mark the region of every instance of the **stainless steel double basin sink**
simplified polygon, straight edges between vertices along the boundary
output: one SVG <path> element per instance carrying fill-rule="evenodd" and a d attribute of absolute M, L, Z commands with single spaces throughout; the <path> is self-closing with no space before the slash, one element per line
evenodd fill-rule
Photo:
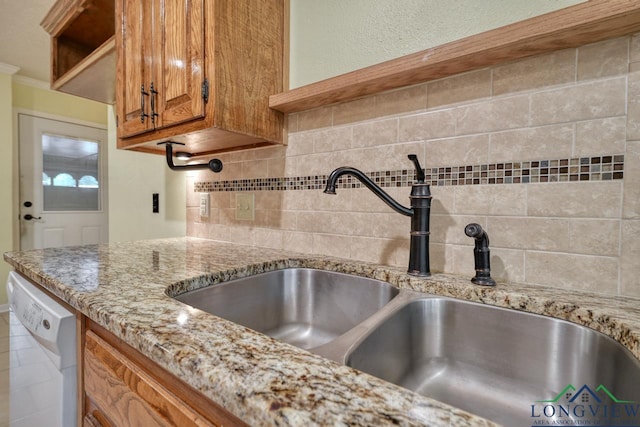
<path fill-rule="evenodd" d="M 571 421 L 584 423 L 599 422 L 604 409 L 593 409 L 590 404 L 640 404 L 640 362 L 623 346 L 605 335 L 583 326 L 545 316 L 399 289 L 385 282 L 336 272 L 299 268 L 273 271 L 217 284 L 175 296 L 181 302 L 383 379 L 387 381 L 507 426 L 532 425 L 541 420 L 548 424 Z"/>

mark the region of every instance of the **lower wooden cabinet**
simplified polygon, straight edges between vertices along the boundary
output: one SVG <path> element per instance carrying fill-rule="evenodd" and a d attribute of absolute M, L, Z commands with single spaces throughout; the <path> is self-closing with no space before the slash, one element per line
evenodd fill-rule
<path fill-rule="evenodd" d="M 96 325 L 87 327 L 84 338 L 83 377 L 84 398 L 83 427 L 168 426 L 228 426 L 245 424 L 230 413 L 204 397 L 102 328 Z"/>

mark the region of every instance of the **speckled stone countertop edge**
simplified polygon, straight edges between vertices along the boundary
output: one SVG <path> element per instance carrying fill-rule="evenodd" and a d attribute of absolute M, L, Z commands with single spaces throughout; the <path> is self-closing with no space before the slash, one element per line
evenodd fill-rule
<path fill-rule="evenodd" d="M 256 252 L 253 248 L 187 238 L 143 241 L 124 244 L 122 254 L 118 254 L 118 244 L 41 250 L 5 254 L 5 259 L 18 271 L 72 306 L 183 381 L 251 425 L 381 425 L 492 426 L 496 424 L 462 410 L 420 395 L 300 349 L 278 341 L 244 327 L 195 309 L 187 325 L 176 325 L 176 313 L 185 306 L 164 294 L 170 284 L 216 276 L 233 278 L 300 264 L 300 258 L 284 255 L 280 251 L 256 250 L 260 253 L 245 263 L 230 262 L 231 268 L 216 270 L 187 268 L 160 282 L 141 278 L 150 271 L 142 270 L 132 274 L 137 280 L 131 281 L 130 265 L 136 261 L 134 251 L 157 245 L 161 258 L 167 246 L 196 244 L 200 250 L 209 246 L 231 248 L 245 252 Z M 84 268 L 85 260 L 96 253 L 110 262 L 98 264 L 97 270 Z M 116 266 L 114 253 L 125 256 L 112 276 L 104 266 Z M 115 281 L 119 286 L 107 298 L 100 293 L 104 286 L 107 292 Z M 121 284 L 135 285 L 135 290 L 128 292 Z"/>
<path fill-rule="evenodd" d="M 467 278 L 438 274 L 424 280 L 408 276 L 402 269 L 333 258 L 264 250 L 191 238 L 181 238 L 136 242 L 123 245 L 108 245 L 96 251 L 111 254 L 114 259 L 129 252 L 146 251 L 153 246 L 162 257 L 175 246 L 194 245 L 199 249 L 230 249 L 252 254 L 212 268 L 184 268 L 157 282 L 147 268 L 139 273 L 116 269 L 118 278 L 114 278 L 98 267 L 97 276 L 56 273 L 56 268 L 43 268 L 45 258 L 77 262 L 95 251 L 78 249 L 5 254 L 5 259 L 18 271 L 44 287 L 198 390 L 252 425 L 346 424 L 353 423 L 397 423 L 403 425 L 494 425 L 487 421 L 296 348 L 276 341 L 238 325 L 219 319 L 212 325 L 210 314 L 192 313 L 191 325 L 207 324 L 207 331 L 189 330 L 166 319 L 174 319 L 179 304 L 164 293 L 179 293 L 216 282 L 287 267 L 306 267 L 337 271 L 380 279 L 402 288 L 509 308 L 560 318 L 593 328 L 619 341 L 640 359 L 640 300 L 517 284 L 500 284 L 493 289 L 472 285 Z M 114 312 L 115 304 L 123 301 L 104 299 L 100 292 L 77 290 L 92 280 L 108 288 L 106 284 L 135 279 L 142 289 L 130 293 L 131 300 L 124 304 L 122 312 Z M 138 312 L 142 301 L 154 308 L 146 312 Z M 295 392 L 281 386 L 289 382 L 298 386 Z M 125 256 L 119 263 L 136 263 L 136 259 Z M 108 276 L 103 284 L 101 272 Z"/>

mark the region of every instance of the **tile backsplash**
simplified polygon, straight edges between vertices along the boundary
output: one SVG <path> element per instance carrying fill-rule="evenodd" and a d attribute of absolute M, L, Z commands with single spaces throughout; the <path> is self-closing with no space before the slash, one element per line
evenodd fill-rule
<path fill-rule="evenodd" d="M 233 152 L 218 156 L 224 163 L 223 173 L 199 172 L 187 177 L 187 235 L 245 244 L 342 257 L 390 265 L 407 266 L 410 220 L 394 212 L 355 180 L 343 179 L 335 197 L 321 193 L 328 174 L 338 166 L 352 166 L 365 172 L 399 202 L 408 205 L 409 187 L 415 173 L 406 155 L 417 153 L 432 186 L 431 251 L 432 271 L 474 275 L 472 240 L 464 235 L 464 226 L 471 222 L 481 223 L 491 238 L 493 276 L 498 279 L 640 297 L 640 163 L 640 34 L 568 49 L 288 116 L 289 135 L 288 146 Z M 255 193 L 255 221 L 235 220 L 235 194 L 249 191 Z M 209 218 L 199 218 L 199 192 L 209 192 L 212 201 Z"/>

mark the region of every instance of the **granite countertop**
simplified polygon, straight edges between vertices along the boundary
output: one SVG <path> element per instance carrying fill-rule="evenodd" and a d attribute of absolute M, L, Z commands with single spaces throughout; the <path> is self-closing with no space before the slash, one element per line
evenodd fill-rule
<path fill-rule="evenodd" d="M 177 238 L 6 253 L 4 257 L 14 268 L 65 301 L 185 382 L 251 425 L 420 425 L 443 426 L 494 426 L 491 422 L 440 402 L 422 396 L 238 325 L 184 305 L 168 296 L 166 292 L 176 293 L 239 277 L 287 267 L 304 267 L 331 270 L 381 279 L 399 287 L 557 317 L 591 327 L 619 341 L 640 359 L 640 300 L 517 284 L 499 284 L 494 289 L 472 285 L 467 278 L 441 274 L 424 279 L 408 276 L 403 269 L 344 260 L 229 244 L 194 238 Z"/>

